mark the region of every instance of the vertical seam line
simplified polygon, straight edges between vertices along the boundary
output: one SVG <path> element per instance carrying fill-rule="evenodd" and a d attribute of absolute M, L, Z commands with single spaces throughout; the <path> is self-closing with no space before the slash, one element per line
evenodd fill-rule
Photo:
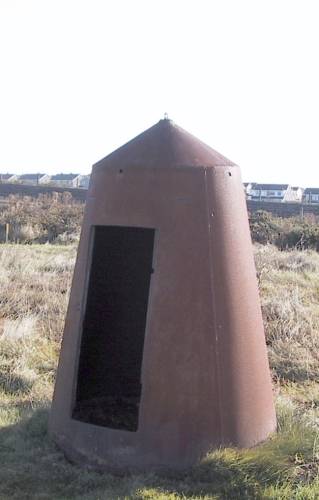
<path fill-rule="evenodd" d="M 214 287 L 214 267 L 212 245 L 211 239 L 212 235 L 212 207 L 209 202 L 207 180 L 207 167 L 204 170 L 205 187 L 206 207 L 208 230 L 209 264 L 210 288 L 212 305 L 213 313 L 213 322 L 215 346 L 215 358 L 216 370 L 218 401 L 219 422 L 220 426 L 221 440 L 222 444 L 224 444 L 224 432 L 222 415 L 221 388 L 220 358 L 219 347 L 218 326 L 216 320 L 216 311 L 217 309 L 215 300 Z"/>

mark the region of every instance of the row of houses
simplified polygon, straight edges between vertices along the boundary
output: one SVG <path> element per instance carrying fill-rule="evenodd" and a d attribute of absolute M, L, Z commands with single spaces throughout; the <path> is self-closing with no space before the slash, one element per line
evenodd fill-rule
<path fill-rule="evenodd" d="M 244 183 L 244 187 L 247 199 L 255 201 L 288 202 L 297 202 L 309 204 L 319 204 L 319 188 L 302 188 L 298 186 L 292 186 L 288 184 L 272 184 Z M 82 188 L 87 189 L 89 184 L 90 175 L 74 174 L 60 174 L 50 175 L 42 173 L 25 174 L 19 175 L 7 173 L 5 174 L 0 174 L 0 183 L 19 184 L 32 186 L 37 185 L 57 186 L 63 188 Z"/>
<path fill-rule="evenodd" d="M 0 183 L 17 183 L 27 185 L 49 185 L 61 187 L 78 188 L 88 188 L 90 176 L 89 175 L 75 174 L 72 173 L 68 174 L 62 174 L 50 175 L 42 173 L 37 173 L 17 175 L 15 174 L 5 173 L 7 174 L 0 174 Z"/>
<path fill-rule="evenodd" d="M 288 184 L 270 184 L 248 183 L 244 183 L 244 187 L 247 200 L 260 201 L 283 202 L 297 202 L 309 204 L 319 204 L 319 188 L 314 188 L 308 187 L 304 189 L 298 186 L 292 186 Z"/>

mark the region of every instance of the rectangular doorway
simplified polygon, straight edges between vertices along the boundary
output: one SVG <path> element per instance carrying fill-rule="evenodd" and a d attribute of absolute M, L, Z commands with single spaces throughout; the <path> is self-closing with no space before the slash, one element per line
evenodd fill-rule
<path fill-rule="evenodd" d="M 94 226 L 93 231 L 93 244 L 81 343 L 80 348 L 75 404 L 72 415 L 74 419 L 97 425 L 130 431 L 137 431 L 141 390 L 141 373 L 146 322 L 153 257 L 155 230 L 147 228 L 115 226 Z"/>

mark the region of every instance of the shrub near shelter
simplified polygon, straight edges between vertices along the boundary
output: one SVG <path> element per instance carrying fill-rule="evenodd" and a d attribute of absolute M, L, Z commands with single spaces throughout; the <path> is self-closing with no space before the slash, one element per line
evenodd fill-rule
<path fill-rule="evenodd" d="M 69 192 L 63 193 L 56 193 L 52 196 L 46 195 L 42 195 L 37 198 L 11 196 L 8 205 L 4 207 L 0 212 L 0 225 L 3 229 L 0 233 L 0 241 L 5 241 L 5 232 L 4 228 L 5 224 L 9 224 L 9 241 L 13 242 L 28 243 L 36 242 L 39 243 L 52 242 L 58 237 L 62 235 L 70 235 L 75 233 L 79 233 L 83 214 L 84 204 L 76 201 L 72 197 Z"/>
<path fill-rule="evenodd" d="M 251 214 L 249 218 L 251 234 L 253 242 L 264 244 L 274 244 L 281 250 L 293 248 L 300 250 L 311 249 L 319 251 L 319 228 L 318 219 L 314 216 L 308 215 L 302 219 L 298 217 L 286 218 L 282 218 L 276 217 L 269 213 L 264 211 L 258 211 Z"/>

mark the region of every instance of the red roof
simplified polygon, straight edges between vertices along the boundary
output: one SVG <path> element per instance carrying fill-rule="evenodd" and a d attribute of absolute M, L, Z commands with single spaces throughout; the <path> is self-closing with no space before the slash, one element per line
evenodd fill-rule
<path fill-rule="evenodd" d="M 125 167 L 132 167 L 136 166 L 143 167 L 159 168 L 172 167 L 195 167 L 202 166 L 207 167 L 230 166 L 236 165 L 234 163 L 168 119 L 163 119 L 156 124 L 133 139 L 98 162 L 95 166 L 102 167 L 112 166 Z"/>

